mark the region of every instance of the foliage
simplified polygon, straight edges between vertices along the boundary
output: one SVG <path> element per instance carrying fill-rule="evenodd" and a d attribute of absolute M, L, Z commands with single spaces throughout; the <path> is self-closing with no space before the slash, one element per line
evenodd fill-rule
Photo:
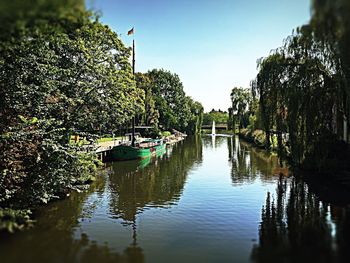
<path fill-rule="evenodd" d="M 190 97 L 186 96 L 185 100 L 188 105 L 190 109 L 190 114 L 187 127 L 186 127 L 185 131 L 189 134 L 198 134 L 201 132 L 201 128 L 203 121 L 203 115 L 204 109 L 201 103 L 195 101 Z"/>
<path fill-rule="evenodd" d="M 9 232 L 12 233 L 18 230 L 22 230 L 26 228 L 31 226 L 33 222 L 30 218 L 30 214 L 31 214 L 30 210 L 20 210 L 4 209 L 0 208 L 0 231 L 4 231 L 4 230 Z"/>
<path fill-rule="evenodd" d="M 138 88 L 143 90 L 145 94 L 144 107 L 144 111 L 141 115 L 141 122 L 146 125 L 151 125 L 156 129 L 158 128 L 159 116 L 159 112 L 157 108 L 156 107 L 155 101 L 155 97 L 152 91 L 152 82 L 148 75 L 140 73 L 136 73 L 136 80 L 137 86 Z"/>
<path fill-rule="evenodd" d="M 167 130 L 175 129 L 186 132 L 190 134 L 194 134 L 199 132 L 202 123 L 203 107 L 199 102 L 196 102 L 191 98 L 186 95 L 183 89 L 183 85 L 180 80 L 179 76 L 168 71 L 164 70 L 154 69 L 144 74 L 138 72 L 136 75 L 137 86 L 145 92 L 145 111 L 139 114 L 138 122 L 147 125 L 152 125 L 156 130 L 159 128 Z"/>
<path fill-rule="evenodd" d="M 116 33 L 99 21 L 99 17 L 85 10 L 83 0 L 36 0 L 25 3 L 18 0 L 0 4 L 0 148 L 0 206 L 19 209 L 37 206 L 66 195 L 70 189 L 76 189 L 77 185 L 93 180 L 97 170 L 98 162 L 94 153 L 88 153 L 84 143 L 71 143 L 71 135 L 79 135 L 88 139 L 94 137 L 97 132 L 101 134 L 115 130 L 128 123 L 134 116 L 147 125 L 151 125 L 158 129 L 158 125 L 166 129 L 174 128 L 192 133 L 198 132 L 201 126 L 203 106 L 185 95 L 181 81 L 177 75 L 163 70 L 154 70 L 146 74 L 138 74 L 134 76 L 129 60 L 131 50 L 124 45 Z"/>
<path fill-rule="evenodd" d="M 148 72 L 147 75 L 151 79 L 152 83 L 152 91 L 154 95 L 157 108 L 159 112 L 159 123 L 163 129 L 168 130 L 172 128 L 179 130 L 184 130 L 188 123 L 190 116 L 190 109 L 186 102 L 186 98 L 182 83 L 180 80 L 179 76 L 168 71 L 155 69 Z"/>
<path fill-rule="evenodd" d="M 169 131 L 163 131 L 162 133 L 162 137 L 167 137 L 171 136 L 171 132 Z"/>
<path fill-rule="evenodd" d="M 313 12 L 310 24 L 313 30 L 316 39 L 321 42 L 329 54 L 331 63 L 336 67 L 337 72 L 340 76 L 342 89 L 340 95 L 344 101 L 343 101 L 345 110 L 344 113 L 349 120 L 350 114 L 350 102 L 349 104 L 350 89 L 349 85 L 350 81 L 350 52 L 349 48 L 350 44 L 350 20 L 349 16 L 350 10 L 350 2 L 346 0 L 313 0 Z"/>
<path fill-rule="evenodd" d="M 349 35 L 345 27 L 349 21 L 338 7 L 349 8 L 344 10 L 350 11 L 349 6 L 344 0 L 330 1 L 323 1 L 315 0 L 313 17 L 310 24 L 300 27 L 290 36 L 286 39 L 283 47 L 273 51 L 271 55 L 258 61 L 259 72 L 252 86 L 254 93 L 259 96 L 261 118 L 263 127 L 266 133 L 266 146 L 270 146 L 270 135 L 276 132 L 280 157 L 288 156 L 294 165 L 313 168 L 322 169 L 323 165 L 332 155 L 332 145 L 342 138 L 347 141 L 347 132 L 349 120 L 349 103 L 348 66 L 347 51 L 342 46 L 349 41 Z M 285 144 L 288 144 L 288 152 L 285 151 Z"/>
<path fill-rule="evenodd" d="M 240 130 L 240 136 L 241 136 L 248 141 L 253 143 L 257 146 L 262 148 L 265 147 L 266 143 L 266 139 L 265 132 L 261 130 L 252 130 L 248 128 L 244 128 Z"/>
<path fill-rule="evenodd" d="M 230 129 L 235 130 L 237 125 L 239 132 L 243 128 L 248 128 L 252 130 L 259 128 L 258 119 L 259 115 L 258 102 L 257 98 L 253 96 L 252 92 L 248 89 L 241 88 L 237 87 L 234 87 L 231 92 L 230 96 L 232 105 L 229 109 L 229 116 L 228 123 Z"/>
<path fill-rule="evenodd" d="M 17 0 L 0 4 L 0 40 L 0 146 L 2 150 L 0 154 L 0 206 L 14 209 L 31 208 L 58 198 L 65 196 L 70 189 L 76 189 L 78 185 L 93 180 L 99 163 L 93 153 L 86 152 L 85 148 L 70 143 L 70 135 L 75 134 L 90 138 L 96 131 L 115 129 L 131 119 L 133 115 L 144 110 L 144 90 L 137 88 L 129 61 L 130 51 L 110 28 L 100 23 L 97 16 L 85 11 L 83 1 L 65 0 L 37 0 L 27 3 Z"/>
<path fill-rule="evenodd" d="M 6 134 L 1 137 L 0 143 L 2 151 L 0 154 L 1 163 L 0 168 L 0 201 L 1 205 L 6 207 L 21 208 L 42 204 L 65 195 L 68 189 L 75 189 L 76 185 L 81 184 L 94 179 L 96 172 L 98 163 L 96 163 L 94 154 L 82 152 L 79 148 L 69 144 L 63 145 L 59 142 L 65 130 L 55 128 L 56 122 L 42 122 L 40 121 L 34 124 L 25 123 L 12 128 Z"/>
<path fill-rule="evenodd" d="M 88 13 L 79 13 L 77 18 L 66 17 L 62 18 L 52 17 L 34 20 L 30 25 L 25 25 L 14 29 L 17 37 L 1 44 L 0 54 L 1 80 L 1 113 L 1 125 L 8 126 L 15 115 L 22 115 L 28 117 L 37 117 L 41 119 L 54 118 L 61 121 L 62 128 L 70 129 L 92 131 L 103 129 L 110 130 L 129 120 L 131 116 L 143 110 L 143 92 L 136 88 L 128 58 L 131 51 L 125 47 L 115 33 L 100 23 Z"/>
<path fill-rule="evenodd" d="M 212 124 L 214 120 L 216 124 L 220 123 L 224 123 L 225 124 L 228 122 L 229 116 L 227 112 L 219 110 L 212 109 L 210 112 L 206 113 L 204 113 L 203 120 L 203 124 L 208 125 L 212 125 Z"/>

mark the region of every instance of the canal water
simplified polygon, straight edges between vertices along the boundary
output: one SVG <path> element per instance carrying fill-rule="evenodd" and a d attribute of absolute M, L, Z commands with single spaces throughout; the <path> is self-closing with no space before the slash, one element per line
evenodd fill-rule
<path fill-rule="evenodd" d="M 202 136 L 189 138 L 167 149 L 166 153 L 157 158 L 108 164 L 98 180 L 86 192 L 74 193 L 66 200 L 55 202 L 37 212 L 37 221 L 34 228 L 14 235 L 8 235 L 0 237 L 0 262 L 194 262 L 349 262 L 350 250 L 350 210 L 348 204 L 327 202 L 311 191 L 306 184 L 291 177 L 287 169 L 279 168 L 277 158 L 236 138 Z"/>

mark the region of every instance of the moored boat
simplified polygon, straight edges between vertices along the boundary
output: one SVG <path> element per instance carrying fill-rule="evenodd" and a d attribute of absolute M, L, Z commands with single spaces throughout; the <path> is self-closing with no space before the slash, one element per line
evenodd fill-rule
<path fill-rule="evenodd" d="M 165 150 L 166 145 L 164 144 L 162 140 L 157 139 L 157 140 L 150 139 L 135 144 L 135 146 L 134 146 L 127 144 L 123 144 L 116 146 L 113 147 L 111 151 L 112 159 L 117 160 L 126 160 L 141 159 L 146 158 L 161 152 Z"/>

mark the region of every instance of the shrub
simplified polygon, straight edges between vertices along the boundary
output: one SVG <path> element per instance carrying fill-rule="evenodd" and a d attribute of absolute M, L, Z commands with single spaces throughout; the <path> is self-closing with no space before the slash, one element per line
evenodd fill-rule
<path fill-rule="evenodd" d="M 31 226 L 33 221 L 31 220 L 29 215 L 31 214 L 30 210 L 22 210 L 4 209 L 0 208 L 0 231 L 7 231 L 11 233 L 15 232 L 17 230 L 21 230 L 23 229 Z"/>

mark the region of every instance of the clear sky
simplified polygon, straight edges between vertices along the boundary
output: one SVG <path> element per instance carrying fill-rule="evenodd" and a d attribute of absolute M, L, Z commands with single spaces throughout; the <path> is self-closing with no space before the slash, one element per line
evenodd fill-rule
<path fill-rule="evenodd" d="M 133 39 L 126 34 L 129 29 L 135 26 L 136 56 L 136 71 L 145 72 L 154 68 L 162 68 L 178 74 L 184 85 L 185 92 L 194 99 L 202 103 L 207 112 L 213 108 L 225 110 L 230 106 L 229 93 L 234 86 L 249 87 L 249 82 L 256 77 L 256 59 L 267 56 L 271 50 L 281 46 L 284 38 L 291 34 L 293 29 L 308 22 L 310 18 L 310 0 L 90 0 L 87 6 L 101 12 L 102 16 L 101 20 L 119 34 L 126 45 L 130 46 Z"/>

